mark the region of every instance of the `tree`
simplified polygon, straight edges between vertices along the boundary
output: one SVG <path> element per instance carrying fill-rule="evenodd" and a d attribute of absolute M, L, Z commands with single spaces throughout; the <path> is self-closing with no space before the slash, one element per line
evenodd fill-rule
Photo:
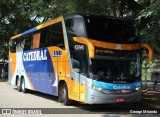
<path fill-rule="evenodd" d="M 160 16 L 160 1 L 158 0 L 103 0 L 64 0 L 66 1 L 60 0 L 11 0 L 5 1 L 7 0 L 1 0 L 0 3 L 0 45 L 1 43 L 0 48 L 1 49 L 0 54 L 0 58 L 2 58 L 7 59 L 8 53 L 8 41 L 10 37 L 14 35 L 22 32 L 41 23 L 59 16 L 72 13 L 80 13 L 99 14 L 110 15 L 118 17 L 126 17 L 126 16 L 136 20 L 138 25 L 136 26 L 138 26 L 137 30 L 140 38 L 139 39 L 140 42 L 150 43 L 154 48 L 154 49 L 157 53 L 160 49 L 160 37 L 159 30 L 160 30 L 159 26 L 160 22 L 158 20 Z"/>
<path fill-rule="evenodd" d="M 147 43 L 149 43 L 153 48 L 157 56 L 158 54 L 159 56 L 160 46 L 160 20 L 159 22 L 160 16 L 160 1 L 158 0 L 149 0 L 145 3 L 143 1 L 143 4 L 145 4 L 145 7 L 138 15 L 137 19 L 139 22 L 139 32 L 141 37 L 142 37 L 141 41 Z"/>

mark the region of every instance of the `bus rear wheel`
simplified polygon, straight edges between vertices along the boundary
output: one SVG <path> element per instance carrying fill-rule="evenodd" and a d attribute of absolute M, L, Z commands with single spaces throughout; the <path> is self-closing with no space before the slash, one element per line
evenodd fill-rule
<path fill-rule="evenodd" d="M 17 88 L 17 89 L 20 93 L 22 90 L 21 82 L 19 78 L 17 78 L 17 84 L 16 82 Z"/>
<path fill-rule="evenodd" d="M 71 104 L 71 101 L 68 97 L 68 92 L 67 85 L 64 83 L 60 85 L 59 88 L 59 102 L 60 102 L 67 106 Z"/>
<path fill-rule="evenodd" d="M 22 79 L 22 91 L 23 93 L 27 93 L 27 90 L 25 86 L 25 81 L 23 77 Z"/>

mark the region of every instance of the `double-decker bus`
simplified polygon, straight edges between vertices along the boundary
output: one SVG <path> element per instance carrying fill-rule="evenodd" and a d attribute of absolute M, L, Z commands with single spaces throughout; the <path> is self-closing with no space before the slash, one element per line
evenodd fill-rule
<path fill-rule="evenodd" d="M 148 44 L 139 44 L 136 39 L 134 26 L 132 21 L 124 19 L 100 15 L 72 14 L 73 15 L 63 16 L 39 25 L 20 34 L 11 37 L 9 44 L 10 47 L 9 52 L 9 82 L 12 84 L 17 86 L 18 91 L 27 92 L 28 89 L 53 95 L 59 97 L 59 102 L 69 105 L 73 100 L 88 104 L 102 104 L 107 103 L 130 102 L 135 102 L 141 100 L 142 83 L 141 78 L 141 67 L 142 57 L 141 50 L 145 47 L 148 51 L 148 56 L 151 61 L 153 57 L 153 50 Z"/>

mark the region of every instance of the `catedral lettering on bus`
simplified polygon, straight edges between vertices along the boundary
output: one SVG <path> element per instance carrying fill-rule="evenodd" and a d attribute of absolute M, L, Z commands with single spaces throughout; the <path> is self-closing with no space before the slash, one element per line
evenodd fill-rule
<path fill-rule="evenodd" d="M 26 52 L 23 53 L 23 61 L 30 61 L 43 60 L 47 60 L 46 51 L 46 50 L 42 51 L 38 51 Z"/>
<path fill-rule="evenodd" d="M 148 56 L 149 60 L 153 60 L 153 50 L 149 45 L 138 43 L 135 33 L 134 24 L 131 20 L 100 15 L 71 14 L 73 15 L 62 16 L 37 26 L 10 38 L 9 65 L 9 82 L 12 84 L 17 86 L 18 91 L 27 92 L 28 89 L 41 92 L 59 97 L 59 102 L 69 105 L 73 100 L 88 104 L 102 104 L 107 103 L 130 102 L 136 102 L 141 100 L 142 87 L 141 74 L 142 50 L 145 49 L 148 51 Z"/>

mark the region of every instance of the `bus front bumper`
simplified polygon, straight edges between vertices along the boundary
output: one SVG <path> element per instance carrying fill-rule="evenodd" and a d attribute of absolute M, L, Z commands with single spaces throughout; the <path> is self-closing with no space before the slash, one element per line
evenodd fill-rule
<path fill-rule="evenodd" d="M 114 93 L 105 93 L 89 88 L 87 88 L 87 98 L 86 103 L 91 104 L 101 104 L 114 103 L 118 103 L 122 102 L 120 103 L 135 102 L 139 102 L 141 99 L 142 90 L 138 90 L 138 91 L 126 94 Z"/>

